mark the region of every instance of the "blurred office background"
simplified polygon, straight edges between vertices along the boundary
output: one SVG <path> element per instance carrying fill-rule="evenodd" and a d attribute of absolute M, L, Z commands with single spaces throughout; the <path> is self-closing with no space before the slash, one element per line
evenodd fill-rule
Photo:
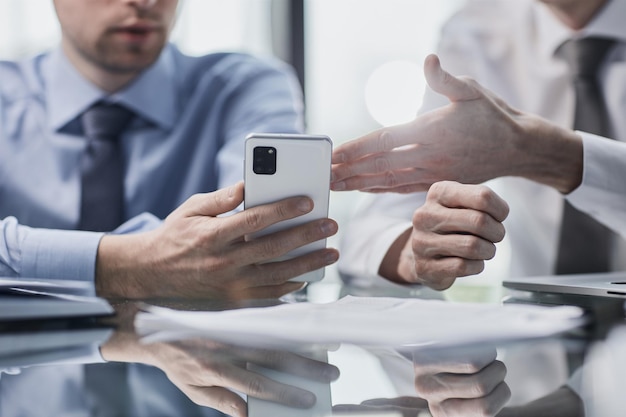
<path fill-rule="evenodd" d="M 187 54 L 198 55 L 220 50 L 244 51 L 263 56 L 277 55 L 297 66 L 304 83 L 307 108 L 307 130 L 312 133 L 328 134 L 337 144 L 383 126 L 411 120 L 419 107 L 424 88 L 424 80 L 421 65 L 426 55 L 434 51 L 442 23 L 459 7 L 463 0 L 449 0 L 438 2 L 423 0 L 183 0 L 173 39 Z M 60 35 L 51 0 L 0 0 L 0 59 L 20 59 L 52 48 L 59 43 Z M 331 215 L 341 223 L 347 220 L 351 211 L 362 196 L 358 193 L 333 193 L 331 197 Z M 505 261 L 490 261 L 483 281 L 492 282 L 498 279 Z M 327 280 L 337 280 L 336 270 L 329 268 Z M 337 245 L 338 236 L 329 243 Z"/>
<path fill-rule="evenodd" d="M 187 54 L 198 55 L 220 50 L 244 51 L 263 56 L 277 55 L 295 65 L 304 81 L 307 110 L 307 130 L 312 133 L 327 134 L 338 144 L 383 126 L 411 120 L 421 104 L 424 82 L 421 65 L 426 55 L 434 51 L 442 23 L 466 0 L 429 1 L 425 0 L 183 0 L 173 39 Z M 20 59 L 52 48 L 59 43 L 60 35 L 51 0 L 0 0 L 0 59 Z M 356 403 L 380 394 L 381 387 L 387 387 L 386 396 L 393 397 L 398 393 L 383 371 L 370 375 L 363 375 L 362 361 L 369 356 L 355 348 L 334 358 L 354 365 L 344 369 L 341 379 L 334 384 L 341 384 L 343 396 L 334 399 L 341 403 Z M 498 252 L 505 255 L 491 261 L 482 277 L 460 280 L 455 287 L 457 293 L 447 297 L 461 299 L 485 296 L 494 300 L 498 299 L 499 280 L 506 267 L 506 247 L 501 246 Z M 363 196 L 358 193 L 331 193 L 330 215 L 341 223 L 348 221 L 352 210 Z M 325 282 L 332 285 L 317 286 L 316 300 L 323 301 L 335 297 L 325 292 L 339 282 L 336 268 L 328 268 Z M 353 381 L 370 377 L 380 382 L 373 392 L 353 391 L 350 386 L 364 386 Z M 336 247 L 339 237 L 334 237 L 328 244 Z"/>

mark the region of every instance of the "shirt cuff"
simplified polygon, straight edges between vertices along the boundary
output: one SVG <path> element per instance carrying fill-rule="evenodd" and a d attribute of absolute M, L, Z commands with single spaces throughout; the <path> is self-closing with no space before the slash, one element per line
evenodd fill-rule
<path fill-rule="evenodd" d="M 93 283 L 95 279 L 95 266 L 98 246 L 103 233 L 79 231 L 53 230 L 42 229 L 29 229 L 24 239 L 22 249 L 23 258 L 22 259 L 21 276 L 27 278 L 66 279 L 85 281 Z"/>
<path fill-rule="evenodd" d="M 582 181 L 580 186 L 566 196 L 567 200 L 578 209 L 587 213 L 614 230 L 619 231 L 623 234 L 626 223 L 623 213 L 626 212 L 626 167 L 626 147 L 624 143 L 583 132 L 577 132 L 583 137 L 583 160 L 584 164 Z"/>
<path fill-rule="evenodd" d="M 389 249 L 399 236 L 412 227 L 411 222 L 394 218 L 381 218 L 371 219 L 365 218 L 350 225 L 350 232 L 345 234 L 342 246 L 342 254 L 339 260 L 339 270 L 344 281 L 358 287 L 371 287 L 382 281 L 389 281 L 377 274 L 382 262 Z"/>

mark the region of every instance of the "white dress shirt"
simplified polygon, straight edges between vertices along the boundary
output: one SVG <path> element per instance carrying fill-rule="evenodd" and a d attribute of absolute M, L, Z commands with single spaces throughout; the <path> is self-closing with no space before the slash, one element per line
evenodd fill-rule
<path fill-rule="evenodd" d="M 438 51 L 443 67 L 455 75 L 469 75 L 501 97 L 512 106 L 526 112 L 537 114 L 565 127 L 572 127 L 574 111 L 574 90 L 569 81 L 567 64 L 555 57 L 555 51 L 566 39 L 590 36 L 614 37 L 618 43 L 608 56 L 599 74 L 615 134 L 614 141 L 582 132 L 584 152 L 584 168 L 582 184 L 566 197 L 571 203 L 622 235 L 626 237 L 626 146 L 618 141 L 626 141 L 626 27 L 626 0 L 610 0 L 583 31 L 574 32 L 563 25 L 546 6 L 535 0 L 474 0 L 468 2 L 443 27 Z M 497 180 L 493 187 L 510 204 L 511 212 L 505 224 L 512 251 L 510 272 L 512 276 L 552 274 L 556 256 L 564 197 L 556 190 L 524 179 L 508 177 Z M 424 193 L 407 195 L 386 194 L 369 197 L 358 210 L 350 225 L 345 228 L 339 267 L 345 279 L 357 285 L 368 286 L 380 280 L 377 274 L 380 264 L 389 247 L 401 233 L 411 227 L 411 218 L 414 211 L 424 200 Z M 428 90 L 420 114 L 447 104 L 448 99 Z"/>

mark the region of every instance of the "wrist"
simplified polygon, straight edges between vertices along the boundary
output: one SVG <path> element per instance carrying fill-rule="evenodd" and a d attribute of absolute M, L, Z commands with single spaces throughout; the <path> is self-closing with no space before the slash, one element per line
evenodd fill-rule
<path fill-rule="evenodd" d="M 515 158 L 513 166 L 513 175 L 522 177 L 554 188 L 564 194 L 569 193 L 579 186 L 582 181 L 583 165 L 583 149 L 582 138 L 574 131 L 564 128 L 537 116 L 525 115 L 518 121 L 521 129 L 516 142 L 516 148 L 520 158 Z"/>
<path fill-rule="evenodd" d="M 106 298 L 141 298 L 145 296 L 144 292 L 140 284 L 140 277 L 142 270 L 145 274 L 145 269 L 141 267 L 145 256 L 149 251 L 142 250 L 146 244 L 145 234 L 132 234 L 130 235 L 106 235 L 102 238 L 98 247 L 96 262 L 96 274 L 95 283 L 97 295 Z"/>
<path fill-rule="evenodd" d="M 408 229 L 398 237 L 390 247 L 382 261 L 378 273 L 379 275 L 393 282 L 404 284 L 412 283 L 411 282 L 412 275 L 410 273 L 410 269 L 407 264 L 407 262 L 403 262 L 406 258 L 405 253 L 407 250 L 407 246 L 410 246 L 410 238 L 412 230 Z"/>

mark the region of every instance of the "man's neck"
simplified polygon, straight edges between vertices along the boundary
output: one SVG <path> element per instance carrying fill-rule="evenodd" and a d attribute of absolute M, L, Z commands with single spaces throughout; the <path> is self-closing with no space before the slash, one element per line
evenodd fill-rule
<path fill-rule="evenodd" d="M 609 0 L 579 0 L 581 1 L 562 2 L 558 2 L 545 1 L 547 6 L 563 24 L 574 30 L 579 30 L 585 27 L 595 16 Z"/>

